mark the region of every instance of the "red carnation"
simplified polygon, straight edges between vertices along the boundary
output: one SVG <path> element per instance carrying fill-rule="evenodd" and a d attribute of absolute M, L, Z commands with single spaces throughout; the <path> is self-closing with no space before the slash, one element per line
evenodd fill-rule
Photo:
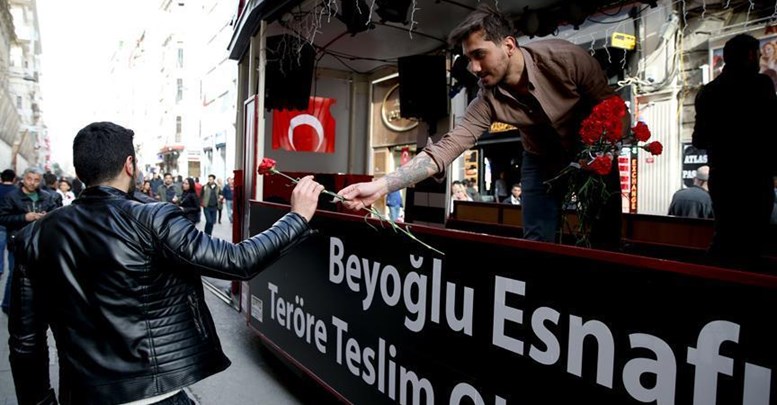
<path fill-rule="evenodd" d="M 641 142 L 645 142 L 652 136 L 648 127 L 645 123 L 640 121 L 632 129 L 636 140 Z"/>
<path fill-rule="evenodd" d="M 597 174 L 602 175 L 606 175 L 611 171 L 612 165 L 612 156 L 608 155 L 597 156 L 593 161 L 585 163 L 586 164 L 582 167 L 586 170 L 592 171 Z"/>
<path fill-rule="evenodd" d="M 613 96 L 604 100 L 595 106 L 591 115 L 605 119 L 610 120 L 623 118 L 626 114 L 626 106 L 624 100 L 618 96 Z"/>
<path fill-rule="evenodd" d="M 623 124 L 621 118 L 615 118 L 613 117 L 606 122 L 605 128 L 606 130 L 605 137 L 609 142 L 614 144 L 621 140 L 623 133 Z"/>
<path fill-rule="evenodd" d="M 663 152 L 663 147 L 662 145 L 659 141 L 655 141 L 650 143 L 643 146 L 644 150 L 648 151 L 649 152 L 653 155 L 659 155 Z"/>
<path fill-rule="evenodd" d="M 584 144 L 588 145 L 592 145 L 599 140 L 602 134 L 605 129 L 605 123 L 593 117 L 588 117 L 582 122 L 580 130 L 581 139 Z"/>
<path fill-rule="evenodd" d="M 258 172 L 260 175 L 264 175 L 273 174 L 276 165 L 276 161 L 270 158 L 263 158 L 261 163 L 258 168 Z"/>

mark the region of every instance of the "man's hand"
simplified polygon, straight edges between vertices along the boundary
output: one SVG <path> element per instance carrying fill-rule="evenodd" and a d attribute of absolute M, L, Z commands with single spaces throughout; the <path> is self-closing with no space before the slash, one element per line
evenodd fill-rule
<path fill-rule="evenodd" d="M 337 193 L 347 200 L 342 202 L 347 209 L 356 210 L 371 206 L 374 202 L 388 193 L 388 189 L 385 182 L 382 178 L 369 182 L 351 184 Z"/>
<path fill-rule="evenodd" d="M 357 210 L 370 206 L 377 200 L 392 191 L 402 189 L 425 179 L 437 173 L 437 166 L 428 154 L 422 151 L 415 157 L 395 171 L 371 182 L 357 183 L 349 186 L 337 192 L 347 200 L 342 203 L 347 209 Z"/>
<path fill-rule="evenodd" d="M 309 175 L 302 178 L 295 187 L 292 192 L 291 201 L 291 211 L 303 216 L 307 221 L 311 220 L 317 207 L 319 194 L 323 191 L 324 187 L 320 184 L 313 180 L 313 176 Z"/>
<path fill-rule="evenodd" d="M 37 220 L 41 218 L 45 215 L 45 213 L 33 212 L 29 212 L 25 214 L 25 221 L 30 222 L 36 221 Z"/>

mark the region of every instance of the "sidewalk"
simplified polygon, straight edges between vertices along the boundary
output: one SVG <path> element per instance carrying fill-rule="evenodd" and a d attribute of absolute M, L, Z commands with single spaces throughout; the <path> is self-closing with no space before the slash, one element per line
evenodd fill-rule
<path fill-rule="evenodd" d="M 14 389 L 13 378 L 11 374 L 11 366 L 8 360 L 9 351 L 8 348 L 8 317 L 4 314 L 0 312 L 0 405 L 16 405 L 16 390 Z M 49 330 L 49 354 L 50 359 L 49 374 L 51 378 L 51 383 L 55 390 L 59 387 L 59 366 L 56 353 L 54 338 Z M 213 237 L 232 242 L 232 225 L 226 215 L 226 209 L 224 209 L 221 224 L 216 223 L 213 229 Z M 221 291 L 228 291 L 232 282 L 202 277 L 209 283 Z M 0 287 L 5 288 L 6 272 L 0 278 Z M 204 215 L 197 228 L 202 230 L 206 224 Z M 220 303 L 214 300 L 209 300 L 208 304 L 212 307 Z M 240 314 L 232 310 L 228 311 L 236 317 L 240 317 Z M 224 338 L 222 336 L 222 343 L 226 343 Z M 201 392 L 197 397 L 202 397 Z M 224 403 L 230 403 L 230 401 L 225 401 Z M 0 291 L 0 299 L 2 294 Z M 219 297 L 223 299 L 226 297 Z"/>

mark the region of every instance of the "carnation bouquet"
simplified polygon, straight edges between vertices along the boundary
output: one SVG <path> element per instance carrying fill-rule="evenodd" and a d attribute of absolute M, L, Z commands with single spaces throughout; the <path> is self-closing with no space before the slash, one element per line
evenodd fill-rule
<path fill-rule="evenodd" d="M 381 213 L 373 207 L 365 207 L 363 209 L 380 220 L 380 224 L 387 223 L 395 233 L 399 232 L 404 234 L 408 237 L 430 250 L 444 256 L 444 253 L 422 241 L 410 232 L 410 225 L 405 225 L 404 227 L 400 226 L 395 222 Z M 276 169 L 276 163 L 274 159 L 264 157 L 257 170 L 260 175 L 272 175 L 276 174 L 288 179 L 291 183 L 295 184 L 299 183 L 299 179 L 294 178 Z M 344 197 L 328 190 L 323 190 L 322 193 L 330 196 L 334 199 L 340 201 L 345 201 Z M 365 216 L 365 222 L 370 226 L 377 230 L 377 229 L 367 222 Z"/>
<path fill-rule="evenodd" d="M 625 102 L 618 95 L 606 99 L 595 106 L 590 114 L 581 124 L 579 132 L 583 149 L 576 155 L 576 160 L 563 169 L 560 174 L 545 183 L 551 186 L 565 178 L 568 186 L 565 198 L 565 206 L 577 209 L 578 225 L 574 231 L 578 245 L 590 247 L 589 235 L 592 223 L 598 219 L 605 204 L 617 191 L 607 190 L 606 179 L 613 169 L 613 162 L 624 145 L 635 145 L 654 155 L 660 155 L 664 147 L 657 141 L 646 143 L 651 136 L 648 126 L 640 121 L 624 135 L 623 121 L 627 113 Z"/>

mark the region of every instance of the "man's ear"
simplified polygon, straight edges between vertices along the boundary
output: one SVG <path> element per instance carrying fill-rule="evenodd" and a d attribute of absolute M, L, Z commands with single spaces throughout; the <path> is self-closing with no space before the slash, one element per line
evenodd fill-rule
<path fill-rule="evenodd" d="M 503 40 L 503 44 L 506 48 L 507 51 L 510 56 L 515 52 L 517 51 L 518 47 L 516 38 L 512 36 L 506 36 Z"/>
<path fill-rule="evenodd" d="M 124 167 L 125 173 L 131 177 L 135 176 L 134 175 L 134 171 L 133 169 L 134 163 L 134 159 L 132 156 L 128 156 L 125 161 Z"/>

